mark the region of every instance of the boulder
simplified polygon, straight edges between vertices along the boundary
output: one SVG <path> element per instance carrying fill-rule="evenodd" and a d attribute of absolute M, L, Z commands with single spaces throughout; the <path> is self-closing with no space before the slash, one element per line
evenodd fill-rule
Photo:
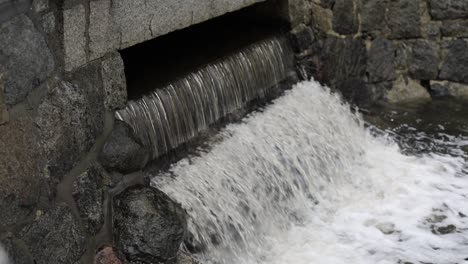
<path fill-rule="evenodd" d="M 464 38 L 468 37 L 468 20 L 447 20 L 442 22 L 441 32 L 444 37 L 453 37 Z"/>
<path fill-rule="evenodd" d="M 336 0 L 333 9 L 333 28 L 335 32 L 345 35 L 356 34 L 359 28 L 359 23 L 354 0 Z"/>
<path fill-rule="evenodd" d="M 373 41 L 370 48 L 368 52 L 367 67 L 367 71 L 369 79 L 368 81 L 372 83 L 394 80 L 396 78 L 395 69 L 395 48 L 392 42 L 386 39 L 382 38 L 378 38 Z"/>
<path fill-rule="evenodd" d="M 433 41 L 425 40 L 417 40 L 412 46 L 412 50 L 410 60 L 409 72 L 411 77 L 418 80 L 431 80 L 436 79 L 438 74 L 439 56 L 438 54 L 439 50 L 437 43 Z"/>
<path fill-rule="evenodd" d="M 414 80 L 406 78 L 400 75 L 394 83 L 392 88 L 385 94 L 385 99 L 390 103 L 400 103 L 423 102 L 427 102 L 431 100 L 431 97 L 428 91 L 418 82 Z"/>
<path fill-rule="evenodd" d="M 127 173 L 139 170 L 143 168 L 149 160 L 150 154 L 148 148 L 142 145 L 140 141 L 135 135 L 132 128 L 124 122 L 116 119 L 114 127 L 105 144 L 99 156 L 99 160 L 104 167 L 110 171 L 115 170 L 123 173 Z"/>
<path fill-rule="evenodd" d="M 388 17 L 388 24 L 390 31 L 390 37 L 394 39 L 411 38 L 421 37 L 421 19 L 420 0 L 394 0 L 389 2 Z"/>
<path fill-rule="evenodd" d="M 362 0 L 361 27 L 362 32 L 382 32 L 385 28 L 385 24 L 386 8 L 388 0 Z"/>
<path fill-rule="evenodd" d="M 468 43 L 462 39 L 458 39 L 451 42 L 448 48 L 448 53 L 445 59 L 442 64 L 441 70 L 439 75 L 439 79 L 446 80 L 463 83 L 468 83 L 468 52 L 466 52 L 468 49 Z"/>
<path fill-rule="evenodd" d="M 323 35 L 328 32 L 332 30 L 332 26 L 333 12 L 329 9 L 328 9 L 316 4 L 312 4 L 311 6 L 312 12 L 312 23 L 314 27 L 317 31 Z"/>
<path fill-rule="evenodd" d="M 464 18 L 468 18 L 468 1 L 464 0 L 443 0 L 445 1 L 437 0 L 429 0 L 430 8 L 430 13 L 433 19 L 440 20 L 453 19 Z"/>
<path fill-rule="evenodd" d="M 130 263 L 175 263 L 180 245 L 183 241 L 187 225 L 185 212 L 180 205 L 171 200 L 168 196 L 155 188 L 140 186 L 136 186 L 125 191 L 114 198 L 114 236 L 117 248 L 121 250 Z"/>
<path fill-rule="evenodd" d="M 54 61 L 51 53 L 42 35 L 37 31 L 32 22 L 26 15 L 19 15 L 4 23 L 0 24 L 0 45 L 1 49 L 0 56 L 6 75 L 4 91 L 5 101 L 9 107 L 24 100 L 31 90 L 41 85 L 51 73 L 54 69 Z"/>

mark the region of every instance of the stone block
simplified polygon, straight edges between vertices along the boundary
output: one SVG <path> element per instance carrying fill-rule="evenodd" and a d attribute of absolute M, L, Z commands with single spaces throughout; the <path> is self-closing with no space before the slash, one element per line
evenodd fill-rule
<path fill-rule="evenodd" d="M 439 48 L 436 42 L 427 40 L 416 40 L 412 46 L 412 50 L 410 60 L 409 71 L 410 75 L 413 79 L 420 80 L 431 80 L 436 79 L 438 74 L 439 56 Z"/>
<path fill-rule="evenodd" d="M 112 10 L 111 0 L 90 1 L 90 13 L 89 36 L 90 40 L 89 44 L 90 52 L 90 59 L 93 60 L 101 57 L 109 51 L 118 49 L 120 46 L 120 39 L 121 35 L 118 30 Z"/>
<path fill-rule="evenodd" d="M 101 73 L 103 82 L 104 94 L 104 103 L 107 109 L 112 110 L 120 109 L 126 106 L 127 98 L 127 94 L 126 79 L 124 69 L 124 64 L 122 59 L 119 53 L 115 53 L 110 57 L 102 61 L 101 68 Z"/>
<path fill-rule="evenodd" d="M 384 96 L 386 101 L 390 103 L 401 103 L 422 102 L 426 102 L 431 100 L 431 97 L 428 91 L 417 81 L 407 78 L 403 76 L 399 76 L 395 82 L 394 82 L 393 86 L 390 90 L 386 92 Z"/>
<path fill-rule="evenodd" d="M 462 18 L 468 18 L 468 1 L 464 0 L 429 0 L 430 8 L 430 13 L 433 18 L 437 20 L 455 19 Z"/>
<path fill-rule="evenodd" d="M 388 17 L 388 24 L 390 31 L 390 37 L 394 39 L 409 38 L 415 38 L 421 36 L 421 15 L 420 0 L 395 0 L 389 2 Z"/>
<path fill-rule="evenodd" d="M 392 42 L 383 38 L 378 38 L 373 41 L 368 53 L 367 66 L 367 70 L 369 78 L 368 81 L 373 83 L 393 80 L 396 78 L 395 71 L 395 48 Z"/>
<path fill-rule="evenodd" d="M 382 32 L 385 28 L 386 7 L 387 7 L 388 0 L 362 0 L 361 27 L 362 32 Z"/>
<path fill-rule="evenodd" d="M 453 37 L 464 38 L 468 37 L 468 20 L 448 20 L 442 22 L 441 33 L 442 31 L 442 36 L 447 37 Z"/>
<path fill-rule="evenodd" d="M 356 3 L 352 0 L 336 0 L 333 10 L 333 28 L 335 32 L 345 35 L 356 34 L 359 28 L 359 23 L 357 14 L 356 9 Z"/>
<path fill-rule="evenodd" d="M 0 56 L 1 65 L 5 73 L 5 79 L 4 94 L 6 105 L 11 106 L 24 100 L 29 93 L 35 88 L 41 85 L 54 69 L 54 61 L 51 53 L 42 35 L 37 31 L 32 22 L 26 15 L 19 15 L 14 18 L 0 25 L 0 45 L 1 49 Z"/>
<path fill-rule="evenodd" d="M 441 70 L 439 74 L 439 79 L 446 80 L 463 83 L 468 83 L 468 44 L 465 40 L 459 39 L 450 42 L 447 55 L 444 60 L 442 64 Z"/>
<path fill-rule="evenodd" d="M 440 97 L 449 96 L 455 98 L 459 100 L 468 101 L 468 85 L 464 84 L 446 81 L 431 81 L 430 84 L 431 89 L 431 93 L 435 96 Z"/>
<path fill-rule="evenodd" d="M 86 14 L 84 6 L 80 4 L 68 9 L 63 11 L 64 48 L 65 56 L 65 70 L 70 71 L 85 64 L 87 62 L 86 47 Z"/>
<path fill-rule="evenodd" d="M 321 33 L 326 33 L 331 31 L 333 26 L 332 22 L 333 18 L 333 12 L 329 9 L 327 9 L 319 5 L 312 4 L 311 6 L 312 12 L 312 23 L 316 29 L 317 30 Z"/>

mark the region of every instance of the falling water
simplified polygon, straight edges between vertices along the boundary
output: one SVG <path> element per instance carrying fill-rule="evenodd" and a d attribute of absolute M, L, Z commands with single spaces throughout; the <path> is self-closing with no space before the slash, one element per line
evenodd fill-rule
<path fill-rule="evenodd" d="M 361 263 L 462 263 L 468 256 L 468 180 L 465 153 L 457 156 L 432 153 L 415 156 L 403 154 L 390 136 L 382 132 L 376 137 L 338 96 L 314 82 L 302 82 L 261 112 L 252 114 L 241 123 L 229 125 L 209 149 L 197 156 L 187 158 L 173 165 L 168 172 L 154 176 L 153 184 L 164 191 L 184 206 L 190 217 L 189 229 L 193 237 L 187 243 L 187 248 L 203 248 L 198 254 L 203 263 L 325 263 L 330 264 Z M 454 226 L 458 232 L 437 233 L 437 227 Z M 452 142 L 459 147 L 468 145 L 466 139 Z"/>
<path fill-rule="evenodd" d="M 198 133 L 225 116 L 243 107 L 252 100 L 264 97 L 275 91 L 276 85 L 287 77 L 291 68 L 292 54 L 284 38 L 273 37 L 251 45 L 237 53 L 217 61 L 189 74 L 182 78 L 135 101 L 130 101 L 126 108 L 116 113 L 117 118 L 126 122 L 132 127 L 144 145 L 149 146 L 152 151 L 152 157 L 155 158 L 184 143 L 195 137 Z"/>

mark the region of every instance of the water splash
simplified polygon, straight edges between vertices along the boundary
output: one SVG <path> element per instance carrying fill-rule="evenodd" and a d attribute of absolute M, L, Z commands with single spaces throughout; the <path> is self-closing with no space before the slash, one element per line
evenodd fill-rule
<path fill-rule="evenodd" d="M 221 118 L 243 107 L 252 100 L 262 98 L 275 91 L 275 85 L 286 78 L 291 68 L 292 54 L 285 38 L 274 37 L 251 45 L 239 52 L 191 73 L 187 76 L 149 94 L 136 101 L 130 101 L 126 108 L 116 113 L 117 118 L 126 122 L 132 127 L 143 144 L 151 148 L 153 159 L 171 150 L 195 137 L 199 132 L 206 129 Z"/>
<path fill-rule="evenodd" d="M 429 154 L 418 157 L 402 154 L 398 146 L 387 137 L 375 137 L 364 127 L 362 119 L 349 111 L 349 107 L 327 89 L 314 82 L 304 82 L 289 91 L 261 113 L 254 113 L 240 124 L 229 125 L 222 133 L 223 140 L 213 145 L 210 150 L 199 157 L 190 157 L 175 164 L 168 173 L 154 176 L 153 184 L 184 205 L 191 219 L 189 228 L 194 237 L 192 244 L 201 244 L 206 250 L 198 255 L 204 263 L 338 263 L 462 263 L 468 256 L 468 185 L 465 159 L 448 155 Z"/>
<path fill-rule="evenodd" d="M 0 264 L 9 264 L 10 262 L 8 256 L 6 252 L 3 248 L 1 244 L 0 245 Z"/>

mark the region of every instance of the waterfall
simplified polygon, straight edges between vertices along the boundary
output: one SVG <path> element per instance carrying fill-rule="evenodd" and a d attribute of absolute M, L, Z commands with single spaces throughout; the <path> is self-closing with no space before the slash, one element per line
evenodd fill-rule
<path fill-rule="evenodd" d="M 191 236 L 187 241 L 187 249 L 198 248 L 198 256 L 203 263 L 325 263 L 330 264 L 361 263 L 462 263 L 467 251 L 468 239 L 466 232 L 455 232 L 443 235 L 433 233 L 436 226 L 455 226 L 461 230 L 468 229 L 467 208 L 468 186 L 465 158 L 432 153 L 420 156 L 404 155 L 390 137 L 383 132 L 377 137 L 365 127 L 362 118 L 352 113 L 339 97 L 317 83 L 311 81 L 298 84 L 261 112 L 251 114 L 239 124 L 232 124 L 220 133 L 221 139 L 212 143 L 210 149 L 198 156 L 188 157 L 173 165 L 168 172 L 153 175 L 153 184 L 183 205 L 190 217 L 189 228 Z"/>
<path fill-rule="evenodd" d="M 265 40 L 255 43 L 232 55 L 228 56 L 195 71 L 161 88 L 156 89 L 151 93 L 135 101 L 130 101 L 125 109 L 116 112 L 116 117 L 130 125 L 145 146 L 151 149 L 152 157 L 155 158 L 194 138 L 200 132 L 206 129 L 221 118 L 245 106 L 249 102 L 255 99 L 264 98 L 276 90 L 276 85 L 287 77 L 292 66 L 292 54 L 285 38 L 277 37 L 272 37 Z"/>

